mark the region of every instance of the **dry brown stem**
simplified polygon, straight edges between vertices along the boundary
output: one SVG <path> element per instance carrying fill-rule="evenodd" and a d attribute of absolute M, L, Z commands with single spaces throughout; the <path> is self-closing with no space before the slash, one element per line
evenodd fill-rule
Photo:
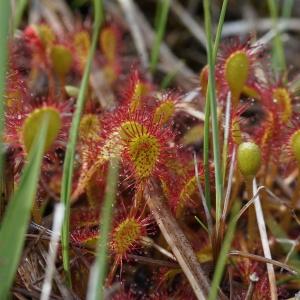
<path fill-rule="evenodd" d="M 198 300 L 199 299 L 207 299 L 207 295 L 209 294 L 210 284 L 201 267 L 189 242 L 165 203 L 165 199 L 163 198 L 161 189 L 157 183 L 153 183 L 147 187 L 145 191 L 145 196 L 148 205 L 163 235 L 171 249 L 179 264 L 185 274 L 191 285 Z"/>

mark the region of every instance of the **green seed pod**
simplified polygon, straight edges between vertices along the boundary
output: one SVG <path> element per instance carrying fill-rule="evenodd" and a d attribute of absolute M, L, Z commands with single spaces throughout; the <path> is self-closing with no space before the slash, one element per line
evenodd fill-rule
<path fill-rule="evenodd" d="M 259 169 L 261 165 L 261 151 L 259 147 L 255 143 L 251 142 L 243 142 L 238 146 L 237 157 L 238 166 L 240 171 L 244 177 L 251 178 L 255 176 Z"/>
<path fill-rule="evenodd" d="M 299 164 L 300 164 L 300 130 L 297 130 L 291 137 L 290 146 L 293 154 Z"/>

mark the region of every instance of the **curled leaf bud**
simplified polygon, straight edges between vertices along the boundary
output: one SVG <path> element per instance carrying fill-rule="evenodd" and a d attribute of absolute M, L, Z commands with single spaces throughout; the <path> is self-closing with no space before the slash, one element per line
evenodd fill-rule
<path fill-rule="evenodd" d="M 259 169 L 261 165 L 261 151 L 259 147 L 255 143 L 251 142 L 244 142 L 239 145 L 237 153 L 237 158 L 238 166 L 240 171 L 244 177 L 251 178 L 255 176 Z"/>

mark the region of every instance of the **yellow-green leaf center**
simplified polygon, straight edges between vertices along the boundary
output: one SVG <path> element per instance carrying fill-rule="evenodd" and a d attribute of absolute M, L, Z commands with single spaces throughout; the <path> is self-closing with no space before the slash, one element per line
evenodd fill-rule
<path fill-rule="evenodd" d="M 113 237 L 114 252 L 118 255 L 125 255 L 128 251 L 132 250 L 130 249 L 141 237 L 142 233 L 141 224 L 140 224 L 133 218 L 128 218 L 121 222 L 115 230 L 115 233 Z"/>
<path fill-rule="evenodd" d="M 158 159 L 160 152 L 159 143 L 156 137 L 146 133 L 140 136 L 136 137 L 129 141 L 128 147 L 130 156 L 134 166 L 137 176 L 141 179 L 147 178 L 152 174 Z"/>
<path fill-rule="evenodd" d="M 136 137 L 146 133 L 146 128 L 141 124 L 135 121 L 125 121 L 127 122 L 123 122 L 120 127 L 120 134 L 122 139 L 125 140 L 131 139 L 134 137 Z"/>

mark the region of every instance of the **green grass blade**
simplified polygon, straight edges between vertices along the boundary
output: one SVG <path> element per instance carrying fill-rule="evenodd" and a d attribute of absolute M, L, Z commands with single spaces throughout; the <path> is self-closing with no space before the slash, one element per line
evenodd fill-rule
<path fill-rule="evenodd" d="M 276 34 L 273 40 L 273 64 L 276 70 L 281 71 L 287 70 L 286 69 L 286 65 L 284 49 L 280 34 L 278 30 L 278 7 L 276 2 L 278 1 L 274 0 L 268 0 L 268 5 L 273 24 L 273 29 L 275 30 Z"/>
<path fill-rule="evenodd" d="M 63 170 L 63 175 L 61 191 L 61 200 L 65 206 L 65 217 L 62 232 L 63 261 L 63 266 L 66 273 L 68 282 L 70 283 L 69 245 L 69 226 L 70 204 L 70 198 L 74 167 L 75 148 L 77 140 L 81 114 L 83 110 L 85 99 L 92 63 L 98 40 L 100 27 L 103 21 L 103 5 L 102 0 L 94 0 L 94 7 L 95 15 L 92 42 L 80 87 L 79 94 L 77 99 L 76 108 L 72 122 L 69 139 L 66 152 Z"/>
<path fill-rule="evenodd" d="M 26 8 L 28 4 L 28 1 L 26 0 L 18 0 L 16 3 L 16 10 L 14 18 L 14 28 L 15 30 L 19 27 L 22 20 L 23 15 Z"/>
<path fill-rule="evenodd" d="M 286 0 L 283 2 L 282 17 L 285 18 L 290 18 L 290 17 L 292 13 L 292 9 L 294 4 L 294 0 Z"/>
<path fill-rule="evenodd" d="M 209 93 L 207 92 L 206 98 L 205 111 L 204 132 L 203 151 L 204 155 L 203 157 L 205 173 L 205 197 L 209 210 L 211 207 L 210 186 L 210 182 L 209 153 L 209 135 L 210 137 L 209 131 L 210 125 L 209 127 L 210 119 L 210 108 Z M 217 29 L 216 36 L 214 44 L 213 53 L 213 63 L 215 64 L 216 57 L 220 42 L 226 11 L 227 10 L 228 0 L 224 0 L 222 6 L 218 24 Z M 208 92 L 210 88 L 210 83 L 208 83 Z"/>
<path fill-rule="evenodd" d="M 156 7 L 155 16 L 154 23 L 154 27 L 155 31 L 157 31 L 159 27 L 160 20 L 162 11 L 162 7 L 163 1 L 159 0 L 157 3 Z"/>
<path fill-rule="evenodd" d="M 100 220 L 100 227 L 101 229 L 97 252 L 97 257 L 90 274 L 90 279 L 87 299 L 89 300 L 104 299 L 103 291 L 107 270 L 107 255 L 108 249 L 109 235 L 111 228 L 111 224 L 113 209 L 116 197 L 116 193 L 118 178 L 118 174 L 119 164 L 117 159 L 111 161 L 108 173 L 106 190 L 105 197 Z"/>
<path fill-rule="evenodd" d="M 195 217 L 196 220 L 202 228 L 209 234 L 209 231 L 207 226 L 196 216 Z"/>
<path fill-rule="evenodd" d="M 44 146 L 46 138 L 46 133 L 48 125 L 48 119 L 45 119 L 41 127 L 40 133 L 36 139 L 34 146 L 29 155 L 28 162 L 24 170 L 18 187 L 16 192 L 9 201 L 1 226 L 0 231 L 0 291 L 1 299 L 5 299 L 13 282 L 20 258 L 24 243 L 32 206 L 35 196 L 40 173 L 40 169 L 42 161 Z"/>
<path fill-rule="evenodd" d="M 10 16 L 11 12 L 10 1 L 0 1 L 0 18 L 1 22 L 0 31 L 0 46 L 1 44 L 0 53 L 0 100 L 1 98 L 0 105 L 0 177 L 3 171 L 3 165 L 4 161 L 3 157 L 4 149 L 2 139 L 2 135 L 4 127 L 4 101 L 1 99 L 4 99 L 6 80 L 7 65 L 8 55 L 8 47 L 9 25 Z"/>
<path fill-rule="evenodd" d="M 214 64 L 216 59 L 216 58 L 219 47 L 220 42 L 222 33 L 223 26 L 227 9 L 228 4 L 228 0 L 223 0 L 222 6 L 218 23 L 215 40 L 213 50 L 213 54 Z"/>
<path fill-rule="evenodd" d="M 210 174 L 209 155 L 209 151 L 210 131 L 210 104 L 209 97 L 208 93 L 206 94 L 205 111 L 204 129 L 203 148 L 203 161 L 204 165 L 205 185 L 205 197 L 208 209 L 210 210 L 211 208 L 211 204 L 210 183 Z"/>
<path fill-rule="evenodd" d="M 220 283 L 223 275 L 224 269 L 229 251 L 231 246 L 232 241 L 234 236 L 237 219 L 236 217 L 239 211 L 240 206 L 239 202 L 236 202 L 233 207 L 232 212 L 232 216 L 226 231 L 226 233 L 218 259 L 213 278 L 210 291 L 208 300 L 212 300 L 217 299 L 218 292 Z"/>
<path fill-rule="evenodd" d="M 158 15 L 156 22 L 157 24 L 156 34 L 154 44 L 151 53 L 150 66 L 150 70 L 153 74 L 155 72 L 158 60 L 160 47 L 165 32 L 168 15 L 170 6 L 170 0 L 160 0 L 164 2 L 156 4 L 160 6 L 157 13 Z"/>
<path fill-rule="evenodd" d="M 209 71 L 208 93 L 208 97 L 206 103 L 209 103 L 209 106 L 206 105 L 205 112 L 206 123 L 204 128 L 205 134 L 205 140 L 208 139 L 209 132 L 209 121 L 210 113 L 211 111 L 212 123 L 213 143 L 213 147 L 215 170 L 216 203 L 216 227 L 218 228 L 220 219 L 221 217 L 223 192 L 222 175 L 220 160 L 219 132 L 218 125 L 217 109 L 215 85 L 215 59 L 220 38 L 226 10 L 227 4 L 223 5 L 219 24 L 218 33 L 214 49 L 212 47 L 211 21 L 210 6 L 210 0 L 204 0 L 205 29 L 207 37 L 207 52 Z M 207 175 L 208 165 L 208 154 L 209 152 L 208 147 L 209 147 L 208 140 L 206 140 L 204 147 L 204 163 L 206 166 L 205 179 L 206 183 L 205 186 L 205 190 L 207 190 L 208 179 Z"/>
<path fill-rule="evenodd" d="M 174 71 L 173 69 L 173 71 L 168 73 L 169 74 L 166 74 L 162 81 L 160 86 L 162 90 L 163 89 L 167 89 L 175 78 L 178 72 L 178 67 L 176 70 L 176 67 Z"/>

